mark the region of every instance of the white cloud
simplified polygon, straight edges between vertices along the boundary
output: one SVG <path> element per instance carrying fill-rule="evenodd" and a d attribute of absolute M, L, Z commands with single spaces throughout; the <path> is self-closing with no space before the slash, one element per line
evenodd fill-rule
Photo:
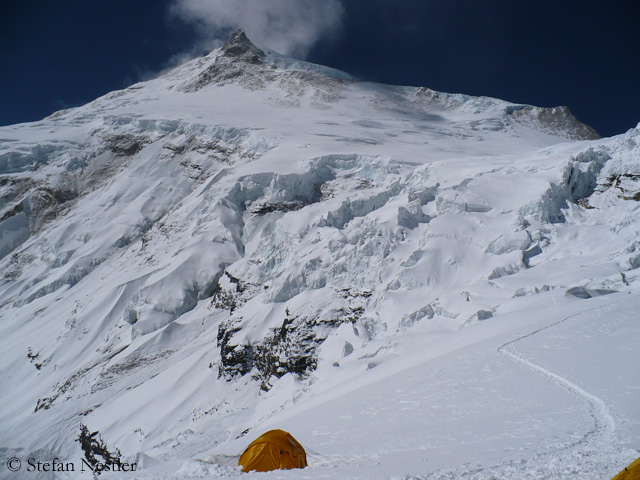
<path fill-rule="evenodd" d="M 226 40 L 231 32 L 238 27 L 243 28 L 249 38 L 259 46 L 266 47 L 287 55 L 304 58 L 312 46 L 323 37 L 334 34 L 340 26 L 343 14 L 342 0 L 175 0 L 170 11 L 182 20 L 197 26 L 204 42 L 210 49 L 219 46 L 221 41 Z"/>

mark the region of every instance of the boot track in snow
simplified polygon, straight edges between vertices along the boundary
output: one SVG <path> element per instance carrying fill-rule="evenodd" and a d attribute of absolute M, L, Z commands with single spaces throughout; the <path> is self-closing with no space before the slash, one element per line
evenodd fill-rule
<path fill-rule="evenodd" d="M 576 441 L 566 444 L 553 446 L 531 457 L 511 460 L 501 465 L 475 468 L 469 465 L 462 469 L 452 469 L 442 470 L 420 478 L 432 480 L 457 479 L 491 480 L 506 479 L 514 480 L 569 479 L 580 478 L 601 479 L 604 469 L 612 465 L 623 464 L 629 452 L 622 452 L 616 448 L 614 435 L 616 423 L 605 402 L 598 397 L 588 392 L 573 382 L 530 361 L 517 352 L 514 345 L 518 342 L 589 312 L 604 308 L 600 306 L 567 317 L 503 344 L 496 351 L 511 359 L 522 366 L 549 380 L 586 403 L 593 426 Z M 418 480 L 418 477 L 409 476 L 402 480 Z"/>

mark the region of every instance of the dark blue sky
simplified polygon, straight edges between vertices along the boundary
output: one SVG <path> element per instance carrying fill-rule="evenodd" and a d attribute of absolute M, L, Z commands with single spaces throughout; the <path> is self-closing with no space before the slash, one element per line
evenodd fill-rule
<path fill-rule="evenodd" d="M 307 60 L 341 69 L 363 79 L 393 84 L 426 86 L 436 90 L 497 97 L 514 102 L 545 106 L 568 105 L 577 117 L 606 136 L 624 132 L 640 121 L 640 2 L 636 0 L 574 1 L 570 0 L 343 0 L 344 14 L 340 30 L 313 46 Z M 50 0 L 14 1 L 0 10 L 0 125 L 37 120 L 59 109 L 80 105 L 108 92 L 126 86 L 166 67 L 171 57 L 193 49 L 200 39 L 193 27 L 167 12 L 173 0 L 69 0 L 57 3 Z"/>

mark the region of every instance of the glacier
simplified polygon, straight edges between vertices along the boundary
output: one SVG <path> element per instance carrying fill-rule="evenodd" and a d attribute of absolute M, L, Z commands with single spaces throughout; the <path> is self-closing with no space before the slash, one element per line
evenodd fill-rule
<path fill-rule="evenodd" d="M 0 450 L 4 458 L 80 461 L 79 429 L 85 424 L 140 468 L 134 473 L 104 472 L 102 478 L 256 478 L 263 474 L 242 474 L 234 466 L 244 446 L 268 428 L 287 428 L 308 450 L 311 464 L 306 470 L 270 473 L 270 478 L 468 479 L 609 478 L 640 454 L 640 163 L 640 125 L 616 137 L 602 138 L 564 107 L 542 108 L 486 98 L 365 82 L 337 70 L 296 60 L 256 46 L 239 30 L 223 47 L 154 79 L 108 94 L 84 106 L 57 112 L 41 121 L 0 128 L 0 351 L 2 378 Z M 40 478 L 90 478 L 86 472 L 40 473 Z M 2 466 L 0 478 L 19 478 Z"/>

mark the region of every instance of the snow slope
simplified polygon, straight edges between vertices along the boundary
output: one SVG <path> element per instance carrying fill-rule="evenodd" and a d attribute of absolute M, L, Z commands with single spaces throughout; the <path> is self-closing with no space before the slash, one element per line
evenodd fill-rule
<path fill-rule="evenodd" d="M 0 448 L 4 457 L 79 460 L 83 453 L 75 440 L 83 423 L 141 467 L 135 474 L 104 474 L 104 478 L 245 478 L 233 466 L 235 457 L 255 437 L 269 428 L 286 428 L 312 452 L 309 469 L 267 474 L 274 478 L 608 478 L 638 455 L 640 432 L 639 270 L 640 264 L 640 127 L 604 140 L 564 108 L 542 109 L 492 99 L 360 82 L 347 74 L 258 49 L 239 31 L 222 48 L 154 80 L 139 84 L 37 122 L 0 128 L 0 368 L 2 379 Z M 41 478 L 88 478 L 86 473 L 65 472 Z M 18 478 L 2 465 L 1 478 Z"/>

